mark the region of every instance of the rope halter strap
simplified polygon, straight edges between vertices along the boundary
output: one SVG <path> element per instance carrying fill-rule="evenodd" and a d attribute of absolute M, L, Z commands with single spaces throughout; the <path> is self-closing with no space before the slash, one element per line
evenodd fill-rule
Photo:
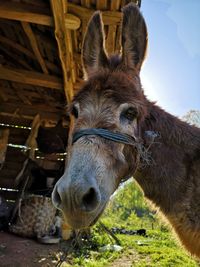
<path fill-rule="evenodd" d="M 111 131 L 106 129 L 100 128 L 90 128 L 88 129 L 83 129 L 78 131 L 74 133 L 72 141 L 72 143 L 74 143 L 83 136 L 85 136 L 94 135 L 99 136 L 108 140 L 133 146 L 135 146 L 136 142 L 136 138 L 127 134 L 116 132 Z"/>

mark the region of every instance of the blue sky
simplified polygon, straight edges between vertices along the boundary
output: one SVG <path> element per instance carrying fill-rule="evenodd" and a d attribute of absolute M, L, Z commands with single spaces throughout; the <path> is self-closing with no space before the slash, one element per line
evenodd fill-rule
<path fill-rule="evenodd" d="M 147 58 L 142 68 L 141 77 L 142 82 L 145 92 L 149 99 L 157 101 L 157 104 L 162 107 L 167 111 L 175 115 L 181 116 L 191 109 L 196 109 L 200 110 L 200 0 L 142 0 L 142 5 L 141 10 L 146 21 L 149 35 L 149 42 Z"/>

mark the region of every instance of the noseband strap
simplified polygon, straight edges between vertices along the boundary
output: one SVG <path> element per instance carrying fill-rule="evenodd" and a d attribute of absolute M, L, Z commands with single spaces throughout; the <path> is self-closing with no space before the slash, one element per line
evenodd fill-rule
<path fill-rule="evenodd" d="M 125 144 L 133 146 L 137 151 L 136 165 L 136 169 L 143 166 L 149 165 L 152 163 L 152 159 L 150 154 L 148 150 L 149 150 L 150 146 L 154 143 L 155 138 L 159 137 L 160 135 L 159 133 L 152 131 L 146 131 L 145 133 L 145 137 L 149 140 L 149 144 L 147 148 L 145 148 L 143 142 L 140 138 L 136 138 L 127 134 L 123 133 L 115 132 L 108 130 L 100 128 L 91 128 L 87 129 L 83 129 L 78 131 L 73 134 L 72 143 L 74 143 L 79 139 L 84 136 L 94 135 L 102 137 L 102 138 L 116 142 Z M 124 182 L 134 174 L 135 170 L 133 172 L 129 173 L 129 175 L 123 179 L 122 180 L 121 182 Z M 141 163 L 142 160 L 142 165 Z"/>
<path fill-rule="evenodd" d="M 90 128 L 88 129 L 83 129 L 78 131 L 74 133 L 72 141 L 72 143 L 74 143 L 83 136 L 94 135 L 96 135 L 109 140 L 116 142 L 130 145 L 135 146 L 136 140 L 136 138 L 127 134 L 116 132 L 112 132 L 112 131 L 101 128 Z"/>

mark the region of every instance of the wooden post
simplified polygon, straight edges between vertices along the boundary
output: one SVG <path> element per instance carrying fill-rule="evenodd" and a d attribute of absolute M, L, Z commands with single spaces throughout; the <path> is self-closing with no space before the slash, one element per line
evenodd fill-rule
<path fill-rule="evenodd" d="M 55 27 L 55 36 L 57 41 L 58 47 L 59 55 L 61 62 L 63 73 L 64 85 L 64 89 L 66 97 L 68 103 L 70 103 L 73 97 L 74 92 L 73 91 L 73 81 L 74 83 L 76 78 L 75 75 L 75 71 L 73 61 L 73 54 L 71 41 L 71 37 L 70 31 L 66 28 L 65 21 L 65 17 L 67 17 L 67 1 L 59 0 L 55 1 L 51 0 L 51 6 L 53 14 Z"/>
<path fill-rule="evenodd" d="M 9 133 L 9 129 L 1 129 L 0 132 L 0 169 L 2 168 L 5 160 L 7 148 Z"/>

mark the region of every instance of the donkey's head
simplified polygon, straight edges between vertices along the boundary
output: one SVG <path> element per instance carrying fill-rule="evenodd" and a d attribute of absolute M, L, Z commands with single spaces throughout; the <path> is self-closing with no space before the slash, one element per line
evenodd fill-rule
<path fill-rule="evenodd" d="M 145 22 L 138 8 L 134 4 L 130 4 L 123 9 L 122 38 L 122 55 L 107 57 L 104 45 L 104 39 L 103 26 L 100 13 L 96 12 L 90 20 L 83 44 L 82 58 L 87 81 L 76 97 L 75 97 L 71 106 L 71 112 L 74 117 L 74 124 L 71 130 L 69 139 L 68 158 L 67 166 L 64 174 L 55 186 L 53 193 L 53 202 L 57 208 L 61 209 L 64 213 L 67 221 L 72 228 L 81 228 L 89 226 L 96 221 L 104 209 L 110 197 L 118 186 L 121 180 L 132 176 L 136 169 L 139 159 L 139 153 L 140 123 L 144 119 L 146 112 L 146 101 L 141 88 L 139 74 L 142 63 L 144 59 L 147 45 L 147 32 Z"/>

